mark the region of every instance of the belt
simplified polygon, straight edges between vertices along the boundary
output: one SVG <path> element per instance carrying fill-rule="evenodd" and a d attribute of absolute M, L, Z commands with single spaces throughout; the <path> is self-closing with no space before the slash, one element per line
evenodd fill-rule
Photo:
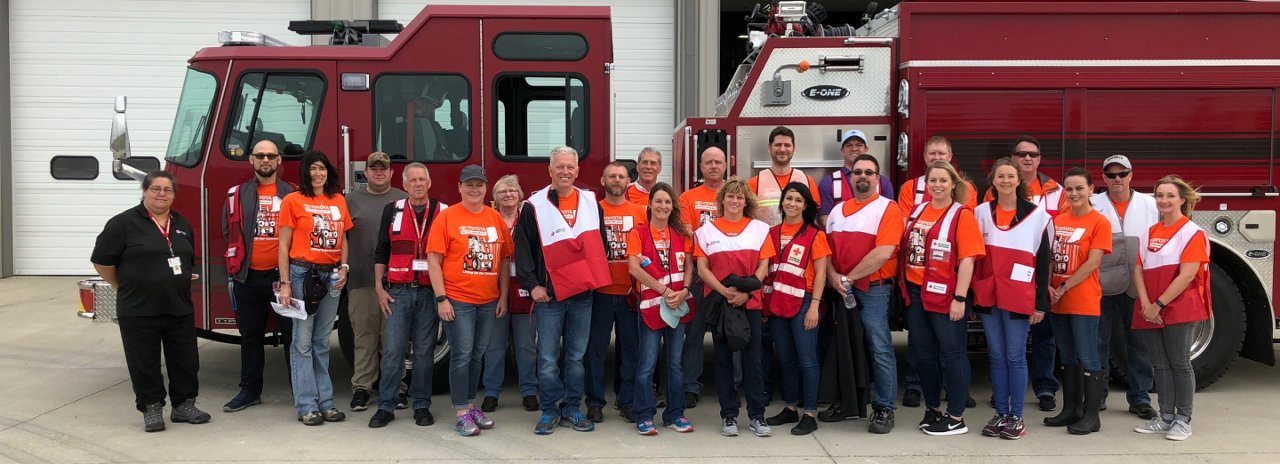
<path fill-rule="evenodd" d="M 320 264 L 314 263 L 300 259 L 290 259 L 290 264 L 305 268 L 311 270 L 315 270 L 323 272 L 330 272 L 339 266 L 332 264 Z"/>
<path fill-rule="evenodd" d="M 429 289 L 432 287 L 430 285 L 426 285 L 420 284 L 416 281 L 409 283 L 388 283 L 384 286 L 387 290 L 396 289 Z"/>
<path fill-rule="evenodd" d="M 874 287 L 884 285 L 891 285 L 894 283 L 892 278 L 883 279 L 872 281 L 868 284 L 868 287 Z"/>

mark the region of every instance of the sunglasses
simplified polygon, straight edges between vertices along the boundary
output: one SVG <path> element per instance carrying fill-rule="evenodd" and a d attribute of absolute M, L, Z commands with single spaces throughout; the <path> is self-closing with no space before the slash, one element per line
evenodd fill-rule
<path fill-rule="evenodd" d="M 874 176 L 878 173 L 874 170 L 868 170 L 850 170 L 850 174 L 854 176 L 867 176 L 869 177 Z"/>
<path fill-rule="evenodd" d="M 1117 172 L 1104 172 L 1105 177 L 1109 179 L 1113 179 L 1124 178 L 1128 177 L 1132 171 L 1119 171 Z"/>
<path fill-rule="evenodd" d="M 258 160 L 275 160 L 281 156 L 277 154 L 255 153 L 251 155 Z"/>
<path fill-rule="evenodd" d="M 1039 158 L 1042 154 L 1038 152 L 1026 151 L 1018 151 L 1013 153 L 1013 156 L 1020 158 L 1025 158 L 1029 157 L 1034 158 Z"/>

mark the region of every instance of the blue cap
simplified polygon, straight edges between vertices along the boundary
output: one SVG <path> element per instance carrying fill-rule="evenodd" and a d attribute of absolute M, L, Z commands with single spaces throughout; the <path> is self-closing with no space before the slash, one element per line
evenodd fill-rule
<path fill-rule="evenodd" d="M 868 144 L 868 140 L 866 136 L 862 131 L 854 129 L 848 129 L 844 134 L 841 140 L 841 146 L 848 142 L 851 138 L 857 138 L 861 140 L 864 144 Z"/>

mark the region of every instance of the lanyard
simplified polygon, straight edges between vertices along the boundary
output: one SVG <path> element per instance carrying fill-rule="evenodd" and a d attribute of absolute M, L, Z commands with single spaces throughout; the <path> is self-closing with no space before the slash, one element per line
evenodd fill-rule
<path fill-rule="evenodd" d="M 665 266 L 661 262 L 655 263 L 660 267 L 665 267 L 666 275 L 664 284 L 669 287 L 671 283 L 672 275 L 671 277 L 673 266 L 670 264 L 674 257 L 671 247 L 672 242 L 667 233 L 670 229 L 657 230 L 650 225 L 651 235 L 651 242 L 654 246 L 655 252 L 661 260 L 661 252 L 658 251 L 656 246 L 659 241 L 664 243 L 667 257 Z"/>
<path fill-rule="evenodd" d="M 177 256 L 176 255 L 173 250 L 170 238 L 170 228 L 172 224 L 172 215 L 163 227 L 162 227 L 154 215 L 148 210 L 148 215 L 149 217 L 165 239 L 171 257 Z"/>
<path fill-rule="evenodd" d="M 415 257 L 421 257 L 423 249 L 422 244 L 426 230 L 427 221 L 424 219 L 420 225 L 419 223 L 416 211 L 413 210 L 412 205 L 408 205 L 408 212 L 413 221 L 416 233 L 415 242 Z M 424 208 L 424 216 L 428 216 L 431 212 L 427 210 L 432 206 L 430 200 Z"/>

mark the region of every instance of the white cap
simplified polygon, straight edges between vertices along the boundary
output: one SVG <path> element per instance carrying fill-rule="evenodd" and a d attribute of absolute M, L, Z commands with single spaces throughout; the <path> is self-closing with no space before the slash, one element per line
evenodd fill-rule
<path fill-rule="evenodd" d="M 841 140 L 841 144 L 842 146 L 849 141 L 849 139 L 856 137 L 861 140 L 864 144 L 868 144 L 868 140 L 866 136 L 862 131 L 854 129 L 848 129 L 844 134 Z"/>
<path fill-rule="evenodd" d="M 1112 155 L 1104 160 L 1103 165 L 1103 170 L 1107 167 L 1112 164 L 1119 164 L 1128 169 L 1132 169 L 1132 165 L 1130 161 L 1126 156 L 1122 155 Z"/>

